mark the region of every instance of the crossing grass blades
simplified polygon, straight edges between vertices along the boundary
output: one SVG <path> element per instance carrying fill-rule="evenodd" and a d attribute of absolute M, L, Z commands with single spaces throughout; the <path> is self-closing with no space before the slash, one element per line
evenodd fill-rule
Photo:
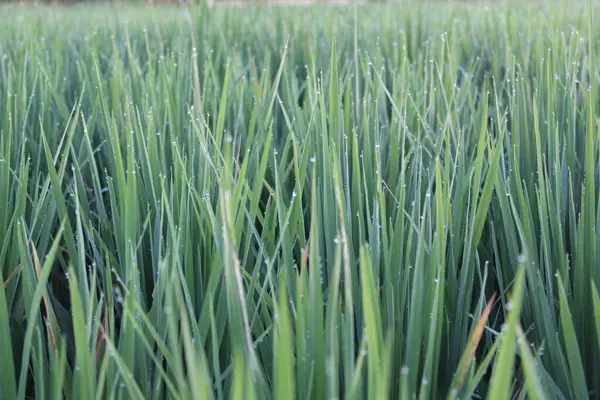
<path fill-rule="evenodd" d="M 5 399 L 169 399 L 480 398 L 583 399 L 600 397 L 600 251 L 598 185 L 598 5 L 566 2 L 522 5 L 388 5 L 347 7 L 149 8 L 94 6 L 27 8 L 4 6 L 0 15 L 0 349 L 0 391 Z"/>

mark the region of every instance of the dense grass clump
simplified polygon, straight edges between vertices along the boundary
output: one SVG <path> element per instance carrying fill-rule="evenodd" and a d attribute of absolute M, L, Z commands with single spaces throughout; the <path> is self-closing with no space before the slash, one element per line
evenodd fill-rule
<path fill-rule="evenodd" d="M 263 399 L 386 398 L 540 398 L 581 399 L 600 396 L 600 253 L 598 78 L 598 26 L 588 6 L 385 6 L 352 8 L 85 8 L 0 9 L 0 374 L 1 398 Z"/>

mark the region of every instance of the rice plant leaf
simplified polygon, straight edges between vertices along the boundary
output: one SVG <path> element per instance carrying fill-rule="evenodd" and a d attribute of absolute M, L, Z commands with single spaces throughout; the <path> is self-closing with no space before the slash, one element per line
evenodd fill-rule
<path fill-rule="evenodd" d="M 508 314 L 508 319 L 504 327 L 498 356 L 494 366 L 489 392 L 489 399 L 507 399 L 511 397 L 513 376 L 514 372 L 514 362 L 516 354 L 517 334 L 517 329 L 521 315 L 520 315 L 523 304 L 523 297 L 525 286 L 525 267 L 527 260 L 524 259 L 519 268 L 510 300 L 507 304 Z"/>

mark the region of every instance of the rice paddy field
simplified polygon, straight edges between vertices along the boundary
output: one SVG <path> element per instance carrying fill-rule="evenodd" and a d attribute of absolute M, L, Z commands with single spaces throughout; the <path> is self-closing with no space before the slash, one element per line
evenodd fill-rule
<path fill-rule="evenodd" d="M 0 17 L 0 393 L 1 399 L 470 399 L 600 399 L 600 336 L 599 69 L 598 6 L 594 3 L 565 3 L 449 4 L 304 7 L 149 7 L 113 6 L 37 7 L 1 6 Z"/>

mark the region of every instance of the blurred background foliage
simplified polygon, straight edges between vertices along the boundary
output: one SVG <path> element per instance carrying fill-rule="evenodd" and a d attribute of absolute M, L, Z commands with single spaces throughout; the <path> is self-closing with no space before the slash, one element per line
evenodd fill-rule
<path fill-rule="evenodd" d="M 481 0 L 391 0 L 0 0 L 0 3 L 23 3 L 46 4 L 66 4 L 89 3 L 135 3 L 166 4 L 187 4 L 192 3 L 197 4 L 201 4 L 205 1 L 210 5 L 235 5 L 258 4 L 296 5 L 311 4 L 335 4 L 346 5 L 358 3 L 360 4 L 371 3 L 397 3 L 404 4 L 408 3 L 443 2 L 452 2 L 457 3 L 464 2 L 481 3 L 486 2 Z M 505 0 L 486 0 L 489 2 L 505 2 Z M 519 3 L 525 2 L 522 0 L 516 2 Z"/>

